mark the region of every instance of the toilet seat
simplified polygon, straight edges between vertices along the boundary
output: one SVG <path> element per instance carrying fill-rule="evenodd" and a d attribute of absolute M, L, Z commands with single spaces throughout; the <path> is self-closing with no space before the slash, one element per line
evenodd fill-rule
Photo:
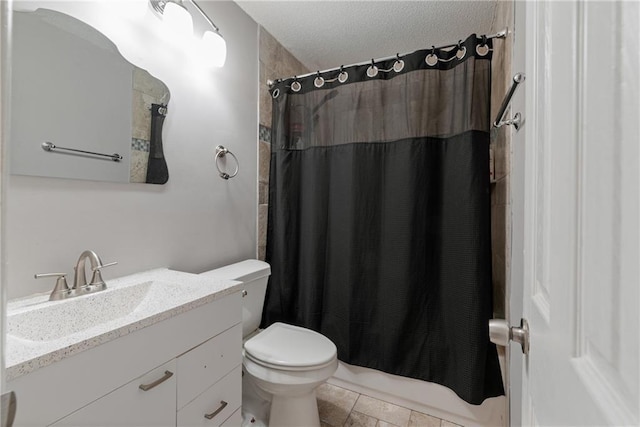
<path fill-rule="evenodd" d="M 245 357 L 256 363 L 265 367 L 279 370 L 298 371 L 307 371 L 321 369 L 335 363 L 337 352 L 335 344 L 323 335 L 311 330 L 291 325 L 280 323 L 275 323 L 244 343 Z"/>

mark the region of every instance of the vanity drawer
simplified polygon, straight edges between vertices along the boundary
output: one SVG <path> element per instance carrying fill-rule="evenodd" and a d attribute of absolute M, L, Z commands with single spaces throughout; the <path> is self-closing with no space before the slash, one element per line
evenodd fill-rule
<path fill-rule="evenodd" d="M 173 424 L 175 417 L 176 369 L 176 363 L 174 359 L 169 362 L 151 371 L 78 410 L 51 425 L 56 427 L 69 426 L 73 427 L 84 426 L 166 426 Z"/>
<path fill-rule="evenodd" d="M 177 412 L 177 426 L 219 426 L 240 408 L 241 404 L 241 366 L 239 365 L 226 376 L 203 393 L 183 408 Z M 206 418 L 205 415 L 214 415 L 211 419 Z"/>
<path fill-rule="evenodd" d="M 178 357 L 177 362 L 178 377 L 177 382 L 177 406 L 179 410 L 241 363 L 242 339 L 242 325 L 238 324 Z"/>

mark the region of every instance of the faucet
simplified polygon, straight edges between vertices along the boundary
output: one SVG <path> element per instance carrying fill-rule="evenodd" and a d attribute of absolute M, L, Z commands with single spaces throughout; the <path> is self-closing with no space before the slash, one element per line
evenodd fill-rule
<path fill-rule="evenodd" d="M 106 289 L 106 284 L 102 278 L 100 269 L 117 264 L 117 262 L 103 264 L 99 256 L 93 251 L 89 250 L 85 250 L 80 255 L 74 269 L 74 280 L 72 288 L 68 286 L 65 277 L 67 273 L 58 273 L 36 274 L 34 278 L 51 277 L 57 277 L 56 285 L 49 298 L 51 301 L 56 300 L 64 299 Z M 86 267 L 86 260 L 89 259 L 92 275 L 90 282 L 87 284 Z"/>
<path fill-rule="evenodd" d="M 93 251 L 89 250 L 85 250 L 80 255 L 74 269 L 75 273 L 74 277 L 74 281 L 72 289 L 78 290 L 83 289 L 86 287 L 91 287 L 90 290 L 94 291 L 106 289 L 106 285 L 101 276 L 100 269 L 110 265 L 114 265 L 117 263 L 110 263 L 104 266 L 99 256 Z M 93 274 L 90 282 L 87 284 L 85 265 L 88 258 Z"/>

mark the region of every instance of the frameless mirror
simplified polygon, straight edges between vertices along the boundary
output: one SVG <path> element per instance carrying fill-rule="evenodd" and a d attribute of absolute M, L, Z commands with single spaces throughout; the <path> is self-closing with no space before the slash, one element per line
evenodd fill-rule
<path fill-rule="evenodd" d="M 124 59 L 113 42 L 89 25 L 63 13 L 39 8 L 35 12 L 13 12 L 11 86 L 10 172 L 14 174 L 102 181 L 165 184 L 168 179 L 168 170 L 163 151 L 162 128 L 170 95 L 166 84 Z"/>

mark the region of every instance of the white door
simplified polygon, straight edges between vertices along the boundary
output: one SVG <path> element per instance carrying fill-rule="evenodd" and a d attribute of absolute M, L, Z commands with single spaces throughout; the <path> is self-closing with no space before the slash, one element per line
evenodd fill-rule
<path fill-rule="evenodd" d="M 519 394 L 519 378 L 512 381 L 512 425 L 640 425 L 640 324 L 639 320 L 640 210 L 640 59 L 638 41 L 640 6 L 638 2 L 572 2 L 516 2 L 516 41 L 514 53 L 514 70 L 526 70 L 525 89 L 514 102 L 514 111 L 522 111 L 527 122 L 520 132 L 513 134 L 512 196 L 513 216 L 512 276 L 513 298 L 521 297 L 522 305 L 512 299 L 511 324 L 519 324 L 519 316 L 528 319 L 531 331 L 531 351 L 526 358 L 511 345 L 512 375 L 521 372 L 522 389 Z"/>

